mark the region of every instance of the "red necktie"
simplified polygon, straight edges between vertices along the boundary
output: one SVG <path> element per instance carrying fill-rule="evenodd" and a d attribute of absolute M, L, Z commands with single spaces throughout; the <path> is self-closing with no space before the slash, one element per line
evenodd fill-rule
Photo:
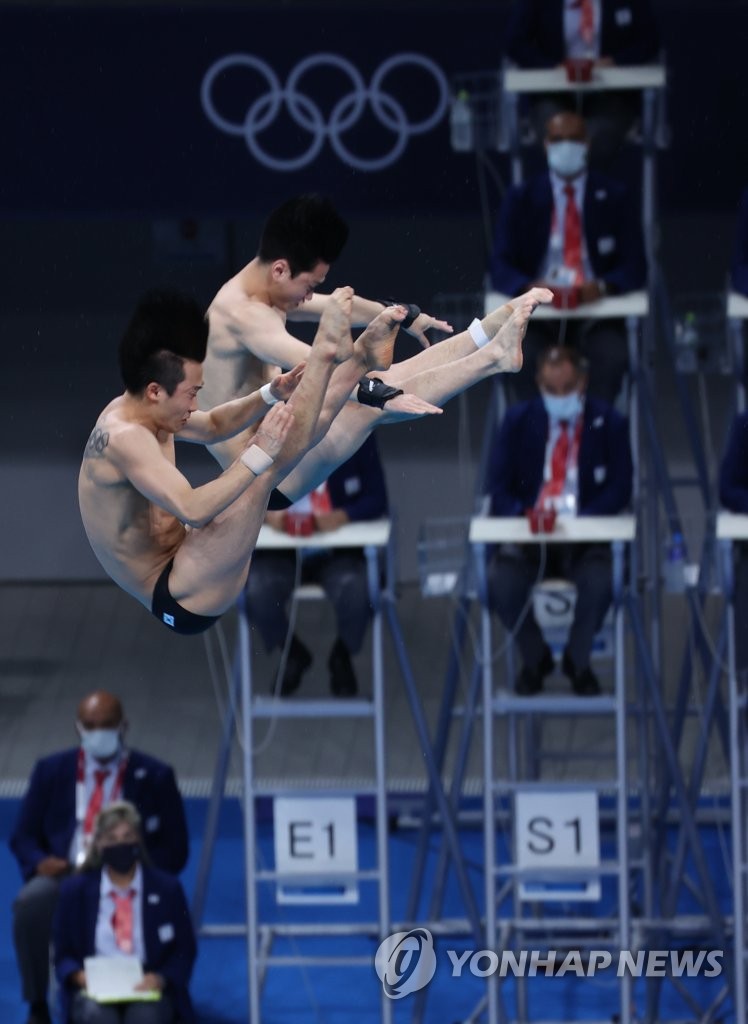
<path fill-rule="evenodd" d="M 574 185 L 566 184 L 564 190 L 566 201 L 564 224 L 563 262 L 566 267 L 575 271 L 573 284 L 580 284 L 583 279 L 581 219 L 579 209 L 576 202 Z"/>
<path fill-rule="evenodd" d="M 92 833 L 95 820 L 102 807 L 104 795 L 104 783 L 109 774 L 109 770 L 97 769 L 94 772 L 95 785 L 86 812 L 84 823 L 84 834 L 89 835 Z"/>
<path fill-rule="evenodd" d="M 111 894 L 116 906 L 112 917 L 112 926 L 116 943 L 119 949 L 124 953 L 129 954 L 133 953 L 133 902 L 134 890 L 130 890 L 121 896 L 113 891 Z"/>
<path fill-rule="evenodd" d="M 536 502 L 536 508 L 543 509 L 547 500 L 558 496 L 563 492 L 566 480 L 570 441 L 569 434 L 569 421 L 559 421 L 559 432 L 551 456 L 551 478 L 543 484 Z"/>
<path fill-rule="evenodd" d="M 588 44 L 592 44 L 594 37 L 594 17 L 593 0 L 580 0 L 580 34 L 583 41 Z"/>
<path fill-rule="evenodd" d="M 332 510 L 332 505 L 326 482 L 322 482 L 310 495 L 311 499 L 312 510 L 315 515 L 329 514 Z"/>

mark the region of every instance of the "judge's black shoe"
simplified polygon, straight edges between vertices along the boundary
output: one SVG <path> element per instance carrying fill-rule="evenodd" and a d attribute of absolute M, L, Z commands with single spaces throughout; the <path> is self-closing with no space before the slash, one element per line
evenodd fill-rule
<path fill-rule="evenodd" d="M 555 664 L 550 648 L 546 645 L 539 663 L 535 668 L 523 667 L 517 679 L 515 686 L 515 693 L 519 696 L 532 696 L 542 691 L 543 679 L 553 671 Z"/>
<path fill-rule="evenodd" d="M 340 638 L 337 638 L 331 650 L 328 660 L 328 665 L 330 672 L 330 690 L 336 697 L 351 697 L 356 695 L 358 691 L 357 679 L 354 671 L 349 652 Z"/>
<path fill-rule="evenodd" d="M 571 682 L 573 692 L 579 696 L 597 696 L 602 692 L 599 681 L 588 665 L 583 669 L 577 670 L 566 649 L 563 654 L 562 669 Z"/>
<path fill-rule="evenodd" d="M 312 664 L 312 655 L 303 643 L 294 635 L 291 640 L 285 669 L 278 694 L 283 697 L 293 694 L 300 686 L 303 675 Z"/>

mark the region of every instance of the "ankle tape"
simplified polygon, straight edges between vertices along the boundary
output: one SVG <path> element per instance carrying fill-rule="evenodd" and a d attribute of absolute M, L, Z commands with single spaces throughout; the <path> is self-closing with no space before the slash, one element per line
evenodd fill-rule
<path fill-rule="evenodd" d="M 468 332 L 476 345 L 479 349 L 485 346 L 491 339 L 486 335 L 481 322 L 478 318 L 475 318 L 467 328 Z"/>

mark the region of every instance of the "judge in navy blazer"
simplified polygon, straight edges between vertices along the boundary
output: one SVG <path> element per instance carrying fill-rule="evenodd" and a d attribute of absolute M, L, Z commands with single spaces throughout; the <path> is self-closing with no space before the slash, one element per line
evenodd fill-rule
<path fill-rule="evenodd" d="M 542 399 L 538 397 L 525 403 L 519 403 L 508 409 L 491 451 L 487 476 L 491 513 L 495 516 L 521 516 L 534 505 L 542 483 L 549 421 Z M 630 500 L 632 484 L 632 462 L 627 420 L 611 406 L 588 395 L 585 400 L 582 432 L 579 450 L 579 492 L 577 514 L 582 516 L 615 515 L 625 509 Z"/>
<path fill-rule="evenodd" d="M 639 213 L 626 186 L 586 166 L 589 144 L 586 121 L 576 113 L 564 112 L 551 116 L 545 127 L 545 148 L 549 170 L 508 191 L 501 205 L 490 260 L 491 284 L 497 291 L 512 296 L 520 294 L 532 284 L 541 283 L 550 288 L 570 283 L 566 279 L 572 270 L 580 275 L 576 282 L 582 302 L 641 289 L 646 281 L 646 265 Z M 524 366 L 510 383 L 517 398 L 528 399 L 537 393 L 534 384 L 536 356 L 541 348 L 557 340 L 563 330 L 564 344 L 577 346 L 587 358 L 590 366 L 589 393 L 610 403 L 615 401 L 628 363 L 625 325 L 620 319 L 589 319 L 564 320 L 562 329 L 558 320 L 534 320 L 529 326 L 523 346 Z M 566 218 L 566 190 L 571 188 L 579 216 L 582 239 L 579 268 L 567 267 Z"/>
<path fill-rule="evenodd" d="M 126 802 L 116 802 L 105 809 L 97 823 L 96 844 L 108 835 L 112 837 L 112 844 L 126 847 L 128 842 L 134 846 L 134 858 L 131 874 L 137 869 L 143 886 L 138 895 L 143 952 L 142 961 L 143 974 L 162 989 L 165 1005 L 151 1004 L 153 1010 L 149 1020 L 193 1024 L 195 1017 L 188 989 L 188 985 L 196 956 L 196 943 L 190 914 L 182 887 L 178 879 L 151 866 L 139 846 L 139 820 L 134 807 Z M 74 1000 L 85 970 L 84 959 L 102 953 L 97 947 L 102 875 L 108 868 L 101 863 L 101 850 L 95 847 L 82 871 L 63 881 L 55 913 L 53 932 L 56 974 L 59 984 L 63 1024 L 79 1017 Z M 92 1019 L 85 1011 L 80 1019 Z M 106 921 L 111 919 L 107 908 Z"/>
<path fill-rule="evenodd" d="M 583 231 L 595 279 L 604 283 L 606 294 L 620 294 L 643 288 L 646 278 L 646 267 L 639 215 L 628 188 L 622 183 L 591 169 L 587 172 L 582 213 Z M 514 296 L 523 292 L 538 279 L 549 243 L 554 208 L 550 176 L 544 173 L 508 190 L 502 204 L 495 232 L 490 268 L 492 285 L 497 291 Z"/>
<path fill-rule="evenodd" d="M 153 757 L 125 746 L 127 723 L 121 701 L 114 695 L 100 689 L 84 697 L 78 705 L 76 726 L 81 746 L 41 758 L 35 765 L 10 838 L 10 847 L 18 862 L 25 883 L 13 904 L 13 935 L 24 1000 L 29 1004 L 28 1024 L 48 1024 L 50 1017 L 47 1002 L 50 930 L 60 879 L 72 871 L 86 844 L 93 822 L 94 778 L 97 770 L 108 771 L 101 795 L 101 803 L 124 797 L 137 807 L 143 823 L 145 845 L 152 863 L 174 875 L 183 869 L 188 859 L 188 834 L 183 804 L 171 767 Z"/>
<path fill-rule="evenodd" d="M 649 0 L 593 0 L 593 35 L 590 41 L 582 37 L 580 4 L 567 0 L 517 0 L 507 28 L 506 52 L 511 61 L 523 68 L 551 68 L 560 65 L 568 58 L 588 58 L 602 65 L 636 65 L 656 62 L 660 48 L 660 34 Z M 638 90 L 580 90 L 573 92 L 535 93 L 523 98 L 523 109 L 527 109 L 537 137 L 542 138 L 544 124 L 552 114 L 564 110 L 578 110 L 588 120 L 593 164 L 610 167 L 619 156 L 641 111 L 641 96 Z"/>
<path fill-rule="evenodd" d="M 351 658 L 361 650 L 371 612 L 365 555 L 361 549 L 318 549 L 305 555 L 301 567 L 301 582 L 320 584 L 332 605 L 336 616 L 337 636 L 328 655 L 330 687 L 335 696 L 353 696 L 357 691 L 357 681 Z M 385 477 L 375 436 L 371 435 L 351 457 L 331 473 L 326 482 L 331 508 L 328 513 L 314 513 L 315 529 L 323 533 L 349 523 L 358 523 L 384 518 L 389 512 Z M 285 646 L 289 623 L 286 608 L 297 579 L 296 552 L 259 550 L 254 553 L 246 591 L 248 611 L 252 622 L 259 630 L 268 651 Z M 311 653 L 295 634 L 291 637 L 284 675 L 280 683 L 280 695 L 289 695 L 297 689 L 312 660 Z M 267 518 L 270 524 L 282 529 L 283 513 L 271 512 Z"/>
<path fill-rule="evenodd" d="M 517 0 L 512 11 L 507 29 L 506 54 L 521 68 L 551 68 L 563 63 L 567 55 L 564 28 L 564 14 L 565 0 Z M 660 45 L 659 28 L 649 0 L 601 0 L 599 56 L 611 59 L 617 65 L 633 65 L 649 63 L 657 58 Z"/>
<path fill-rule="evenodd" d="M 611 406 L 585 393 L 585 366 L 576 350 L 556 346 L 542 354 L 538 374 L 541 396 L 509 408 L 492 445 L 485 481 L 492 516 L 521 516 L 536 505 L 549 478 L 559 426 L 564 426 L 579 438 L 576 460 L 570 453 L 565 464 L 564 491 L 573 497 L 577 516 L 612 516 L 624 511 L 630 501 L 633 471 L 627 420 Z M 561 666 L 579 696 L 592 696 L 600 692 L 599 683 L 588 664 L 594 640 L 612 600 L 612 569 L 608 544 L 553 544 L 545 548 L 544 574 L 570 579 L 577 585 L 577 600 L 573 621 Z M 500 545 L 493 551 L 488 566 L 488 601 L 518 644 L 524 665 L 514 686 L 520 695 L 536 694 L 555 664 L 527 600 L 541 570 L 539 545 Z"/>
<path fill-rule="evenodd" d="M 79 748 L 74 748 L 39 759 L 35 766 L 10 839 L 10 846 L 18 861 L 24 881 L 33 877 L 38 863 L 51 854 L 61 858 L 67 858 L 76 825 L 75 792 Z M 188 835 L 183 803 L 172 767 L 138 750 L 129 750 L 121 796 L 137 807 L 144 824 L 144 837 L 149 856 L 155 865 L 165 871 L 176 874 L 182 871 L 188 860 Z"/>

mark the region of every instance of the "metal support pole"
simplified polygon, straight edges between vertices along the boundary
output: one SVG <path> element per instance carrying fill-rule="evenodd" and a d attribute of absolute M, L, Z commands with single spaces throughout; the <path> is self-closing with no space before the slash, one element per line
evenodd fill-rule
<path fill-rule="evenodd" d="M 748 1008 L 746 1001 L 746 929 L 745 922 L 746 900 L 746 880 L 745 753 L 743 747 L 747 730 L 742 723 L 746 712 L 745 701 L 741 700 L 736 659 L 735 592 L 732 545 L 731 541 L 720 541 L 727 612 L 728 683 L 729 691 L 730 741 L 731 809 L 732 822 L 731 833 L 733 872 L 734 1013 L 736 1021 L 745 1021 Z"/>
<path fill-rule="evenodd" d="M 491 625 L 487 594 L 486 567 L 486 549 L 484 544 L 476 544 L 473 549 L 475 570 L 481 611 L 481 648 L 484 774 L 483 781 L 485 902 L 485 931 L 487 948 L 495 950 L 497 943 L 497 902 L 495 886 L 496 870 L 495 803 L 493 773 L 494 769 L 493 704 L 493 686 L 491 648 Z M 488 1024 L 494 1024 L 499 1019 L 500 1005 L 497 975 L 492 974 L 487 979 Z"/>
<path fill-rule="evenodd" d="M 250 628 L 245 614 L 239 614 L 239 650 L 241 681 L 241 728 L 243 755 L 242 760 L 242 777 L 243 783 L 242 798 L 244 817 L 245 898 L 247 929 L 247 942 L 246 946 L 250 1020 L 260 1024 L 260 984 L 257 970 L 259 962 L 258 951 L 258 931 L 255 872 L 256 828 L 254 798 L 254 777 L 251 702 L 251 671 Z"/>
<path fill-rule="evenodd" d="M 203 837 L 192 902 L 191 913 L 194 928 L 199 933 L 203 921 L 209 878 L 217 836 L 221 805 L 224 797 L 227 776 L 230 762 L 236 716 L 235 708 L 240 698 L 241 676 L 238 659 L 235 656 L 228 699 L 224 714 L 221 738 L 214 771 L 209 805 Z"/>
<path fill-rule="evenodd" d="M 406 652 L 392 597 L 390 593 L 383 595 L 383 605 L 392 637 L 419 743 L 446 837 L 452 856 L 458 883 L 475 940 L 480 943 L 483 939 L 480 915 L 474 895 L 468 879 L 454 818 L 443 787 L 431 744 L 428 728 Z"/>
<path fill-rule="evenodd" d="M 453 634 L 448 665 L 433 748 L 435 763 L 440 776 L 443 770 L 457 691 L 470 601 L 466 596 L 461 595 L 455 615 Z M 430 784 L 424 802 L 410 891 L 405 914 L 405 921 L 416 921 L 422 892 L 433 816 L 436 805 L 436 797 Z"/>
<path fill-rule="evenodd" d="M 617 787 L 616 791 L 617 817 L 616 825 L 618 866 L 619 949 L 629 949 L 631 937 L 629 887 L 629 852 L 627 762 L 626 725 L 626 686 L 624 628 L 625 554 L 623 542 L 615 541 L 612 545 L 613 592 L 615 637 L 615 685 L 616 709 L 615 714 Z M 631 979 L 624 975 L 621 980 L 621 1021 L 632 1020 L 632 1002 Z"/>
<path fill-rule="evenodd" d="M 657 728 L 660 747 L 672 779 L 672 783 L 681 815 L 682 825 L 686 832 L 705 903 L 716 936 L 722 947 L 726 949 L 726 937 L 723 922 L 708 866 L 675 749 L 673 745 L 662 697 L 654 674 L 644 638 L 644 631 L 638 604 L 633 596 L 629 593 L 626 602 L 637 647 L 640 671 L 645 678 Z"/>
<path fill-rule="evenodd" d="M 382 638 L 382 602 L 379 581 L 380 568 L 377 548 L 369 546 L 364 549 L 366 559 L 369 596 L 373 610 L 372 625 L 372 660 L 373 682 L 376 798 L 375 804 L 378 883 L 378 918 L 380 943 L 390 933 L 388 824 L 385 737 L 384 679 Z M 383 1024 L 391 1024 L 393 1010 L 392 1003 L 381 990 L 381 1015 Z M 391 563 L 388 561 L 388 587 Z"/>

